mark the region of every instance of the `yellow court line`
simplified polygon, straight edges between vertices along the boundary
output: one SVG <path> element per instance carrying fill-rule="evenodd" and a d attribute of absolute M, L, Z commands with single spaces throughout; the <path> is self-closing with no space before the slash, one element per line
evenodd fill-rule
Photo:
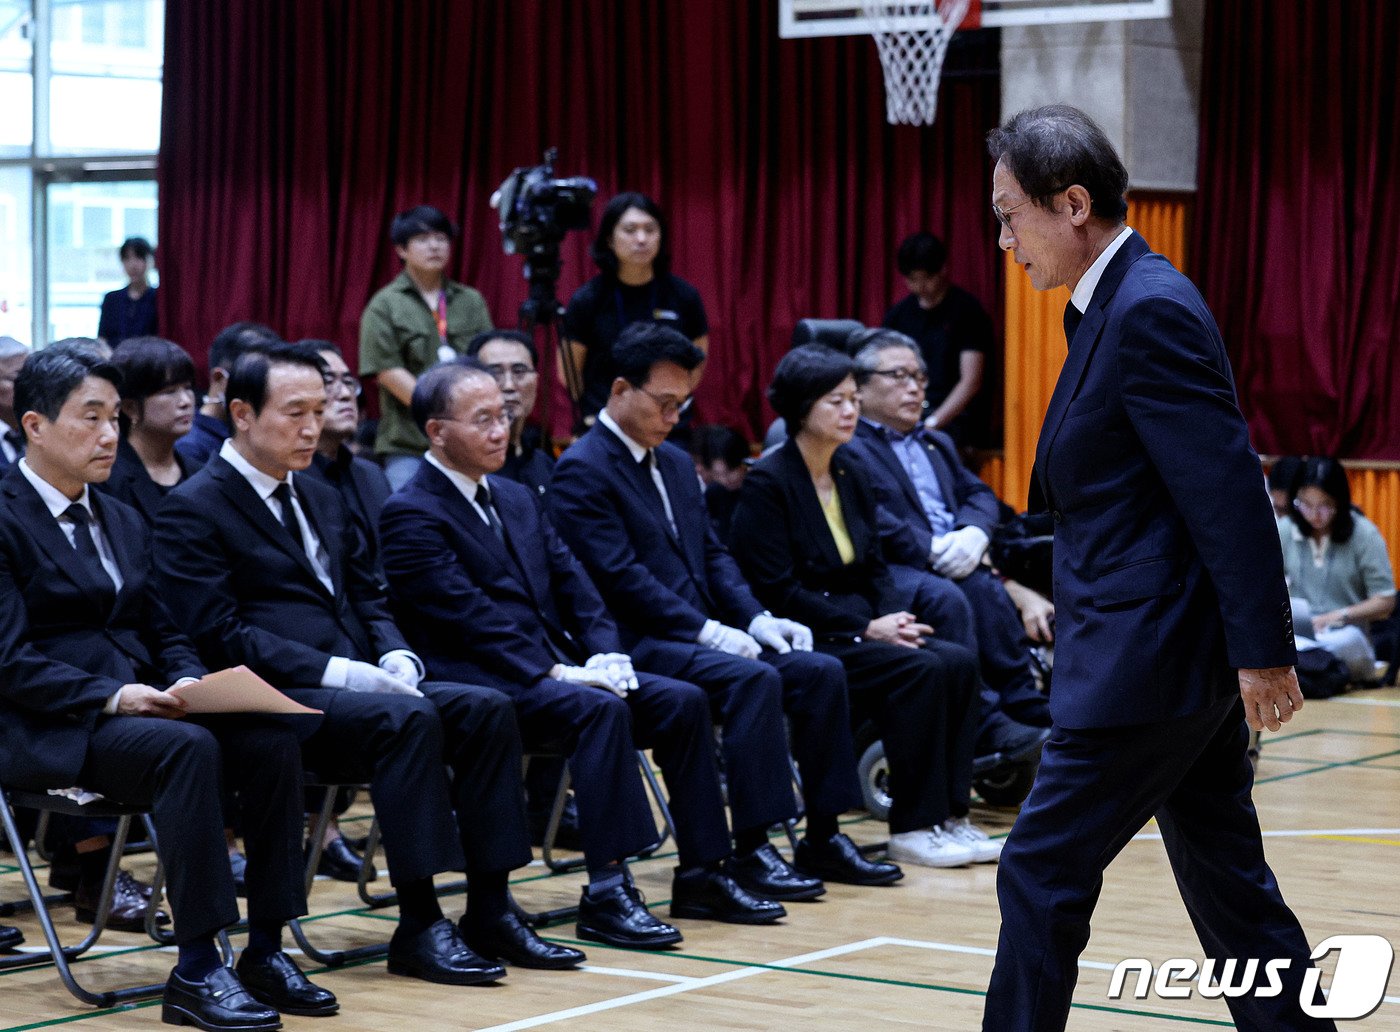
<path fill-rule="evenodd" d="M 1318 839 L 1324 839 L 1353 842 L 1384 845 L 1400 847 L 1400 839 L 1386 839 L 1357 836 L 1320 834 L 1307 837 Z"/>

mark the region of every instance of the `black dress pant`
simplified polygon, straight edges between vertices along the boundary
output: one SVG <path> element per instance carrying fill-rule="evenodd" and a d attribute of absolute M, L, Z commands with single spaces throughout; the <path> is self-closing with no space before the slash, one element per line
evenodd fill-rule
<path fill-rule="evenodd" d="M 1264 959 L 1289 958 L 1281 994 L 1227 997 L 1231 1016 L 1241 1032 L 1336 1032 L 1333 1021 L 1305 1016 L 1299 1004 L 1303 973 L 1309 966 L 1310 947 L 1265 860 L 1257 815 L 1251 799 L 1253 771 L 1246 752 L 1248 732 L 1239 698 L 1226 698 L 1204 711 L 1160 724 L 1081 730 L 1055 727 L 1045 746 L 1035 784 L 1021 810 L 1001 856 L 997 882 L 1002 921 L 995 963 L 985 1004 L 983 1032 L 1058 1032 L 1065 1029 L 1078 972 L 1077 960 L 1089 938 L 1090 922 L 1107 865 L 1155 814 L 1177 884 L 1207 958 L 1260 959 L 1258 986 L 1263 984 Z"/>
<path fill-rule="evenodd" d="M 969 811 L 973 750 L 978 720 L 976 661 L 968 649 L 932 638 L 920 649 L 867 639 L 817 640 L 816 648 L 841 660 L 845 667 L 854 719 L 873 719 L 883 741 L 889 766 L 892 800 L 889 824 L 891 834 L 924 829 Z"/>
<path fill-rule="evenodd" d="M 296 735 L 284 724 L 252 717 L 224 716 L 179 720 L 124 716 L 101 717 L 92 737 L 78 784 L 118 802 L 150 808 L 167 879 L 176 940 L 183 943 L 206 937 L 238 920 L 238 909 L 227 855 L 220 802 L 221 772 L 244 804 L 250 920 L 280 922 L 306 913 L 301 860 L 301 762 Z"/>
<path fill-rule="evenodd" d="M 557 749 L 569 755 L 585 858 L 593 870 L 652 846 L 659 839 L 637 765 L 635 749 L 650 747 L 666 781 L 682 865 L 702 864 L 728 856 L 730 844 L 713 745 L 713 732 L 706 695 L 696 685 L 644 673 L 638 675 L 639 686 L 625 700 L 605 690 L 548 679 L 508 692 L 514 698 L 524 740 L 530 748 Z"/>

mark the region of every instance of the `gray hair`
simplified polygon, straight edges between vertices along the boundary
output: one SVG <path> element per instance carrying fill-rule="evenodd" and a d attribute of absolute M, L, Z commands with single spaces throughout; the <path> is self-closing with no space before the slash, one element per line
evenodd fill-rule
<path fill-rule="evenodd" d="M 893 348 L 904 348 L 913 353 L 921 372 L 927 372 L 925 360 L 917 343 L 910 337 L 898 331 L 890 329 L 883 329 L 870 336 L 854 355 L 857 385 L 864 386 L 878 367 L 878 357 L 881 352 Z"/>
<path fill-rule="evenodd" d="M 21 355 L 27 356 L 31 353 L 29 347 L 22 342 L 10 336 L 0 336 L 0 360 L 6 359 Z"/>
<path fill-rule="evenodd" d="M 1127 171 L 1104 131 L 1086 113 L 1068 105 L 1058 104 L 1020 111 L 987 135 L 990 157 L 1004 164 L 1035 205 L 1050 211 L 1055 194 L 1077 184 L 1088 190 L 1093 216 L 1115 223 L 1121 222 L 1127 214 L 1126 192 L 1129 184 Z"/>

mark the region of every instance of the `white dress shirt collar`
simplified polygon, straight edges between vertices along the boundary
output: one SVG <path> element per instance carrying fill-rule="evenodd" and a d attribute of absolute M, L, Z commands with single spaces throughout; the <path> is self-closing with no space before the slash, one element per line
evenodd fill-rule
<path fill-rule="evenodd" d="M 448 479 L 471 504 L 476 505 L 476 497 L 480 484 L 485 482 L 485 477 L 478 481 L 463 473 L 449 467 L 443 463 L 431 451 L 425 454 L 425 461 L 445 475 Z"/>
<path fill-rule="evenodd" d="M 227 439 L 221 445 L 219 455 L 247 480 L 262 500 L 267 501 L 272 495 L 274 491 L 282 482 L 253 466 L 234 446 L 232 439 Z M 289 471 L 285 482 L 295 491 L 293 480 L 294 473 Z"/>
<path fill-rule="evenodd" d="M 1109 262 L 1133 232 L 1131 228 L 1125 225 L 1099 256 L 1082 277 L 1072 293 L 1071 302 L 1081 314 L 1085 313 L 1097 286 Z"/>
<path fill-rule="evenodd" d="M 622 441 L 636 462 L 640 463 L 645 459 L 649 450 L 627 435 L 605 409 L 598 414 L 597 422 L 605 427 Z"/>
<path fill-rule="evenodd" d="M 21 473 L 36 490 L 55 519 L 63 516 L 71 504 L 81 504 L 91 514 L 95 516 L 91 503 L 89 486 L 85 484 L 82 493 L 77 500 L 70 499 L 55 487 L 38 475 L 29 465 L 26 458 L 20 458 L 18 463 Z"/>

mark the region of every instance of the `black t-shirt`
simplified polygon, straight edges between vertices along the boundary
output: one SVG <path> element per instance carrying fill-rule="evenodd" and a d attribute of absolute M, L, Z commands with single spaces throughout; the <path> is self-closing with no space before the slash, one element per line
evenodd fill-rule
<path fill-rule="evenodd" d="M 691 284 L 671 274 L 656 277 L 649 283 L 636 286 L 622 284 L 613 277 L 600 274 L 594 277 L 577 290 L 570 299 L 563 318 L 564 335 L 587 349 L 582 371 L 583 389 L 581 403 L 584 416 L 594 415 L 605 406 L 615 376 L 610 349 L 624 328 L 632 322 L 648 320 L 672 327 L 692 341 L 708 334 L 708 323 L 699 293 Z"/>
<path fill-rule="evenodd" d="M 990 316 L 973 295 L 959 287 L 951 284 L 943 301 L 932 309 L 923 309 L 914 295 L 907 296 L 889 309 L 883 322 L 885 327 L 897 330 L 914 339 L 920 347 L 928 372 L 927 400 L 931 410 L 936 408 L 945 400 L 960 378 L 960 358 L 962 352 L 969 351 L 987 354 L 993 347 L 993 326 Z M 983 408 L 981 391 L 953 426 L 971 430 Z"/>

